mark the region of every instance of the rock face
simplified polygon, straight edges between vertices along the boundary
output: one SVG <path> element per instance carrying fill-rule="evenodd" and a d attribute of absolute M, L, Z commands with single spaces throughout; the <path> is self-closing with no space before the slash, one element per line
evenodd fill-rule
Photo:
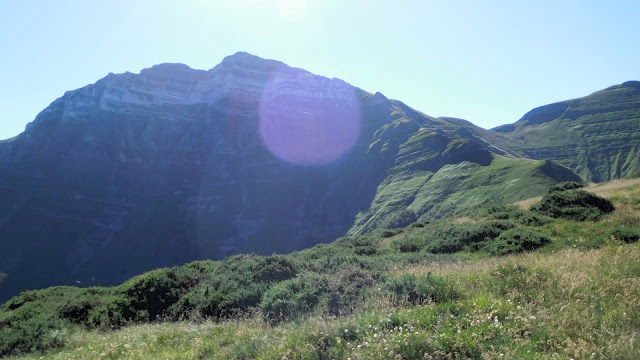
<path fill-rule="evenodd" d="M 543 106 L 530 111 L 514 124 L 501 126 L 493 130 L 501 133 L 518 148 L 521 155 L 535 159 L 552 159 L 570 168 L 587 180 L 598 182 L 635 174 L 640 171 L 640 81 L 630 81 L 597 92 L 585 97 Z"/>
<path fill-rule="evenodd" d="M 210 71 L 195 70 L 180 64 L 160 64 L 136 74 L 111 74 L 91 85 L 66 93 L 41 112 L 21 135 L 0 143 L 0 271 L 8 274 L 0 289 L 0 299 L 6 299 L 21 290 L 60 284 L 110 285 L 147 270 L 205 258 L 219 258 L 239 252 L 286 252 L 330 241 L 348 232 L 360 233 L 387 226 L 401 226 L 420 217 L 432 218 L 495 201 L 517 200 L 542 193 L 555 181 L 580 178 L 565 168 L 551 163 L 514 158 L 517 153 L 503 134 L 483 130 L 463 120 L 429 117 L 379 93 L 370 94 L 338 79 L 330 79 L 244 53 L 229 56 Z M 496 189 L 509 189 L 496 195 Z"/>

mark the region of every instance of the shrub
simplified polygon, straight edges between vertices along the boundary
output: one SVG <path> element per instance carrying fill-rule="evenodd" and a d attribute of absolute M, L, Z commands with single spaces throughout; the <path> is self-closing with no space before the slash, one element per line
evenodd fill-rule
<path fill-rule="evenodd" d="M 118 287 L 119 292 L 122 296 L 117 303 L 122 307 L 124 317 L 128 320 L 138 321 L 153 320 L 160 318 L 169 307 L 178 301 L 179 298 L 186 292 L 185 290 L 195 285 L 199 280 L 190 277 L 182 268 L 175 267 L 154 270 L 135 277 L 129 280 Z"/>
<path fill-rule="evenodd" d="M 626 227 L 622 227 L 612 231 L 610 235 L 616 239 L 624 242 L 630 244 L 636 242 L 640 239 L 640 231 L 636 228 Z"/>
<path fill-rule="evenodd" d="M 495 205 L 482 209 L 477 213 L 481 217 L 498 220 L 510 220 L 523 225 L 532 226 L 540 226 L 545 224 L 548 220 L 546 221 L 542 218 L 528 211 L 523 210 L 514 205 Z"/>
<path fill-rule="evenodd" d="M 556 191 L 546 195 L 536 204 L 532 206 L 531 210 L 539 214 L 545 215 L 554 218 L 561 218 L 580 221 L 591 220 L 598 220 L 604 215 L 615 210 L 613 204 L 608 200 L 588 192 L 581 190 L 567 190 L 565 191 Z"/>
<path fill-rule="evenodd" d="M 585 184 L 583 183 L 572 181 L 568 181 L 566 182 L 562 182 L 554 185 L 549 188 L 548 193 L 550 194 L 554 192 L 579 189 L 585 187 Z"/>
<path fill-rule="evenodd" d="M 337 316 L 354 313 L 361 301 L 364 301 L 367 292 L 375 282 L 374 276 L 370 273 L 354 267 L 348 267 L 338 273 L 328 281 L 326 297 L 326 313 Z"/>
<path fill-rule="evenodd" d="M 406 233 L 401 240 L 396 241 L 396 245 L 399 251 L 403 253 L 416 252 L 420 250 L 423 245 L 421 243 L 423 242 L 418 238 L 413 236 L 410 238 Z"/>
<path fill-rule="evenodd" d="M 505 205 L 501 204 L 487 207 L 483 209 L 479 210 L 479 215 L 491 219 L 502 220 L 506 220 L 513 219 L 521 215 L 524 211 L 513 205 Z"/>
<path fill-rule="evenodd" d="M 265 319 L 271 322 L 278 322 L 290 319 L 301 314 L 313 310 L 318 303 L 321 295 L 327 287 L 327 278 L 311 273 L 307 273 L 298 277 L 280 282 L 274 285 L 265 292 L 260 303 L 260 308 Z"/>
<path fill-rule="evenodd" d="M 85 297 L 86 290 L 67 286 L 59 286 L 40 290 L 26 291 L 14 297 L 0 307 L 0 356 L 22 353 L 32 351 L 42 351 L 63 345 L 64 341 L 65 328 L 72 326 L 70 322 L 59 315 L 65 310 L 65 305 L 74 299 L 81 299 Z M 97 299 L 88 299 L 89 303 Z"/>
<path fill-rule="evenodd" d="M 11 322 L 7 324 L 0 324 L 0 356 L 15 355 L 26 352 L 34 351 L 43 351 L 64 345 L 64 338 L 62 332 L 64 325 L 63 321 L 48 314 L 41 314 L 19 321 Z"/>
<path fill-rule="evenodd" d="M 279 255 L 272 255 L 274 256 L 261 257 L 257 258 L 256 264 L 251 267 L 250 271 L 254 274 L 253 279 L 259 282 L 276 282 L 289 279 L 295 276 L 295 270 L 293 264 L 285 256 Z"/>
<path fill-rule="evenodd" d="M 544 246 L 550 242 L 548 238 L 537 232 L 524 228 L 514 228 L 506 231 L 499 235 L 496 239 L 485 242 L 482 248 L 490 253 L 494 255 L 502 255 L 534 250 Z"/>
<path fill-rule="evenodd" d="M 381 236 L 384 238 L 389 238 L 397 234 L 402 232 L 402 229 L 386 229 L 382 230 Z"/>
<path fill-rule="evenodd" d="M 514 227 L 512 223 L 504 221 L 495 221 L 483 224 L 469 224 L 441 223 L 441 225 L 427 231 L 423 239 L 426 244 L 422 247 L 427 251 L 433 253 L 453 253 L 467 248 L 471 250 L 475 250 L 477 244 L 486 240 L 495 238 L 504 231 Z"/>

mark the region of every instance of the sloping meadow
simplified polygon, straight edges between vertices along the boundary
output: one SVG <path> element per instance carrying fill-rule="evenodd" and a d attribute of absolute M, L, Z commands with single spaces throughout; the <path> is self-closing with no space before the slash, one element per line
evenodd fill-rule
<path fill-rule="evenodd" d="M 58 287 L 25 292 L 0 307 L 0 352 L 4 355 L 33 354 L 26 357 L 77 358 L 377 358 L 514 358 L 631 358 L 640 351 L 633 339 L 640 324 L 640 266 L 640 249 L 636 243 L 640 231 L 640 187 L 636 184 L 607 193 L 615 211 L 584 219 L 552 217 L 538 209 L 547 198 L 582 198 L 581 190 L 569 185 L 554 189 L 531 211 L 508 205 L 485 208 L 464 217 L 449 218 L 430 223 L 418 222 L 405 228 L 380 231 L 364 236 L 346 237 L 299 252 L 271 256 L 239 255 L 220 261 L 201 261 L 145 273 L 115 287 Z M 581 202 L 562 206 L 576 208 Z"/>

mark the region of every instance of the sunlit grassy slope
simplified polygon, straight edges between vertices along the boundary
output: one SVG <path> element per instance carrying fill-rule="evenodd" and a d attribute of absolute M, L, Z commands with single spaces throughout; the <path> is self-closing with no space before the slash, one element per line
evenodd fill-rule
<path fill-rule="evenodd" d="M 333 243 L 285 256 L 295 273 L 284 280 L 268 282 L 258 303 L 216 321 L 185 312 L 182 317 L 189 321 L 172 321 L 167 315 L 154 322 L 139 320 L 119 328 L 98 330 L 85 326 L 71 325 L 49 330 L 44 336 L 59 340 L 60 347 L 25 355 L 26 359 L 44 358 L 65 359 L 99 358 L 164 359 L 332 359 L 445 359 L 449 358 L 526 359 L 636 359 L 640 349 L 637 338 L 640 327 L 640 246 L 635 242 L 640 234 L 640 183 L 634 180 L 625 180 L 588 188 L 612 200 L 617 210 L 598 221 L 581 222 L 562 219 L 552 219 L 511 208 L 484 210 L 465 218 L 447 219 L 428 224 L 418 223 L 400 230 L 378 232 L 367 236 L 339 239 Z M 551 241 L 538 250 L 499 256 L 491 255 L 492 238 L 469 243 L 451 254 L 434 255 L 457 247 L 456 239 L 463 242 L 477 234 L 512 231 L 500 227 L 531 231 Z M 50 297 L 46 305 L 56 314 L 70 299 Z M 9 310 L 6 303 L 0 311 L 0 324 L 21 308 Z M 222 266 L 212 268 L 223 277 Z M 34 292 L 30 298 L 47 298 Z M 313 286 L 330 288 L 329 293 Z"/>
<path fill-rule="evenodd" d="M 640 161 L 638 140 L 640 136 L 640 129 L 637 124 L 640 119 L 640 81 L 629 81 L 594 93 L 581 98 L 547 105 L 531 110 L 514 124 L 501 126 L 493 129 L 503 133 L 524 156 L 535 159 L 551 159 L 570 168 L 582 177 L 591 181 L 599 182 L 636 174 L 640 169 Z"/>

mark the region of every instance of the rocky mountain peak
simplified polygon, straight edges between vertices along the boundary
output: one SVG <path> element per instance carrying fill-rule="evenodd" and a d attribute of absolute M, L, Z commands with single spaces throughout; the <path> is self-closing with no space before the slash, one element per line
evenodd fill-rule
<path fill-rule="evenodd" d="M 240 70 L 244 70 L 252 72 L 272 72 L 280 68 L 287 68 L 287 65 L 279 61 L 266 59 L 244 52 L 238 52 L 234 54 L 226 57 L 222 61 L 222 62 L 209 71 L 214 72 Z"/>
<path fill-rule="evenodd" d="M 193 69 L 184 64 L 178 63 L 162 63 L 142 70 L 138 76 L 154 81 L 183 82 L 195 82 L 206 76 L 206 71 Z"/>

